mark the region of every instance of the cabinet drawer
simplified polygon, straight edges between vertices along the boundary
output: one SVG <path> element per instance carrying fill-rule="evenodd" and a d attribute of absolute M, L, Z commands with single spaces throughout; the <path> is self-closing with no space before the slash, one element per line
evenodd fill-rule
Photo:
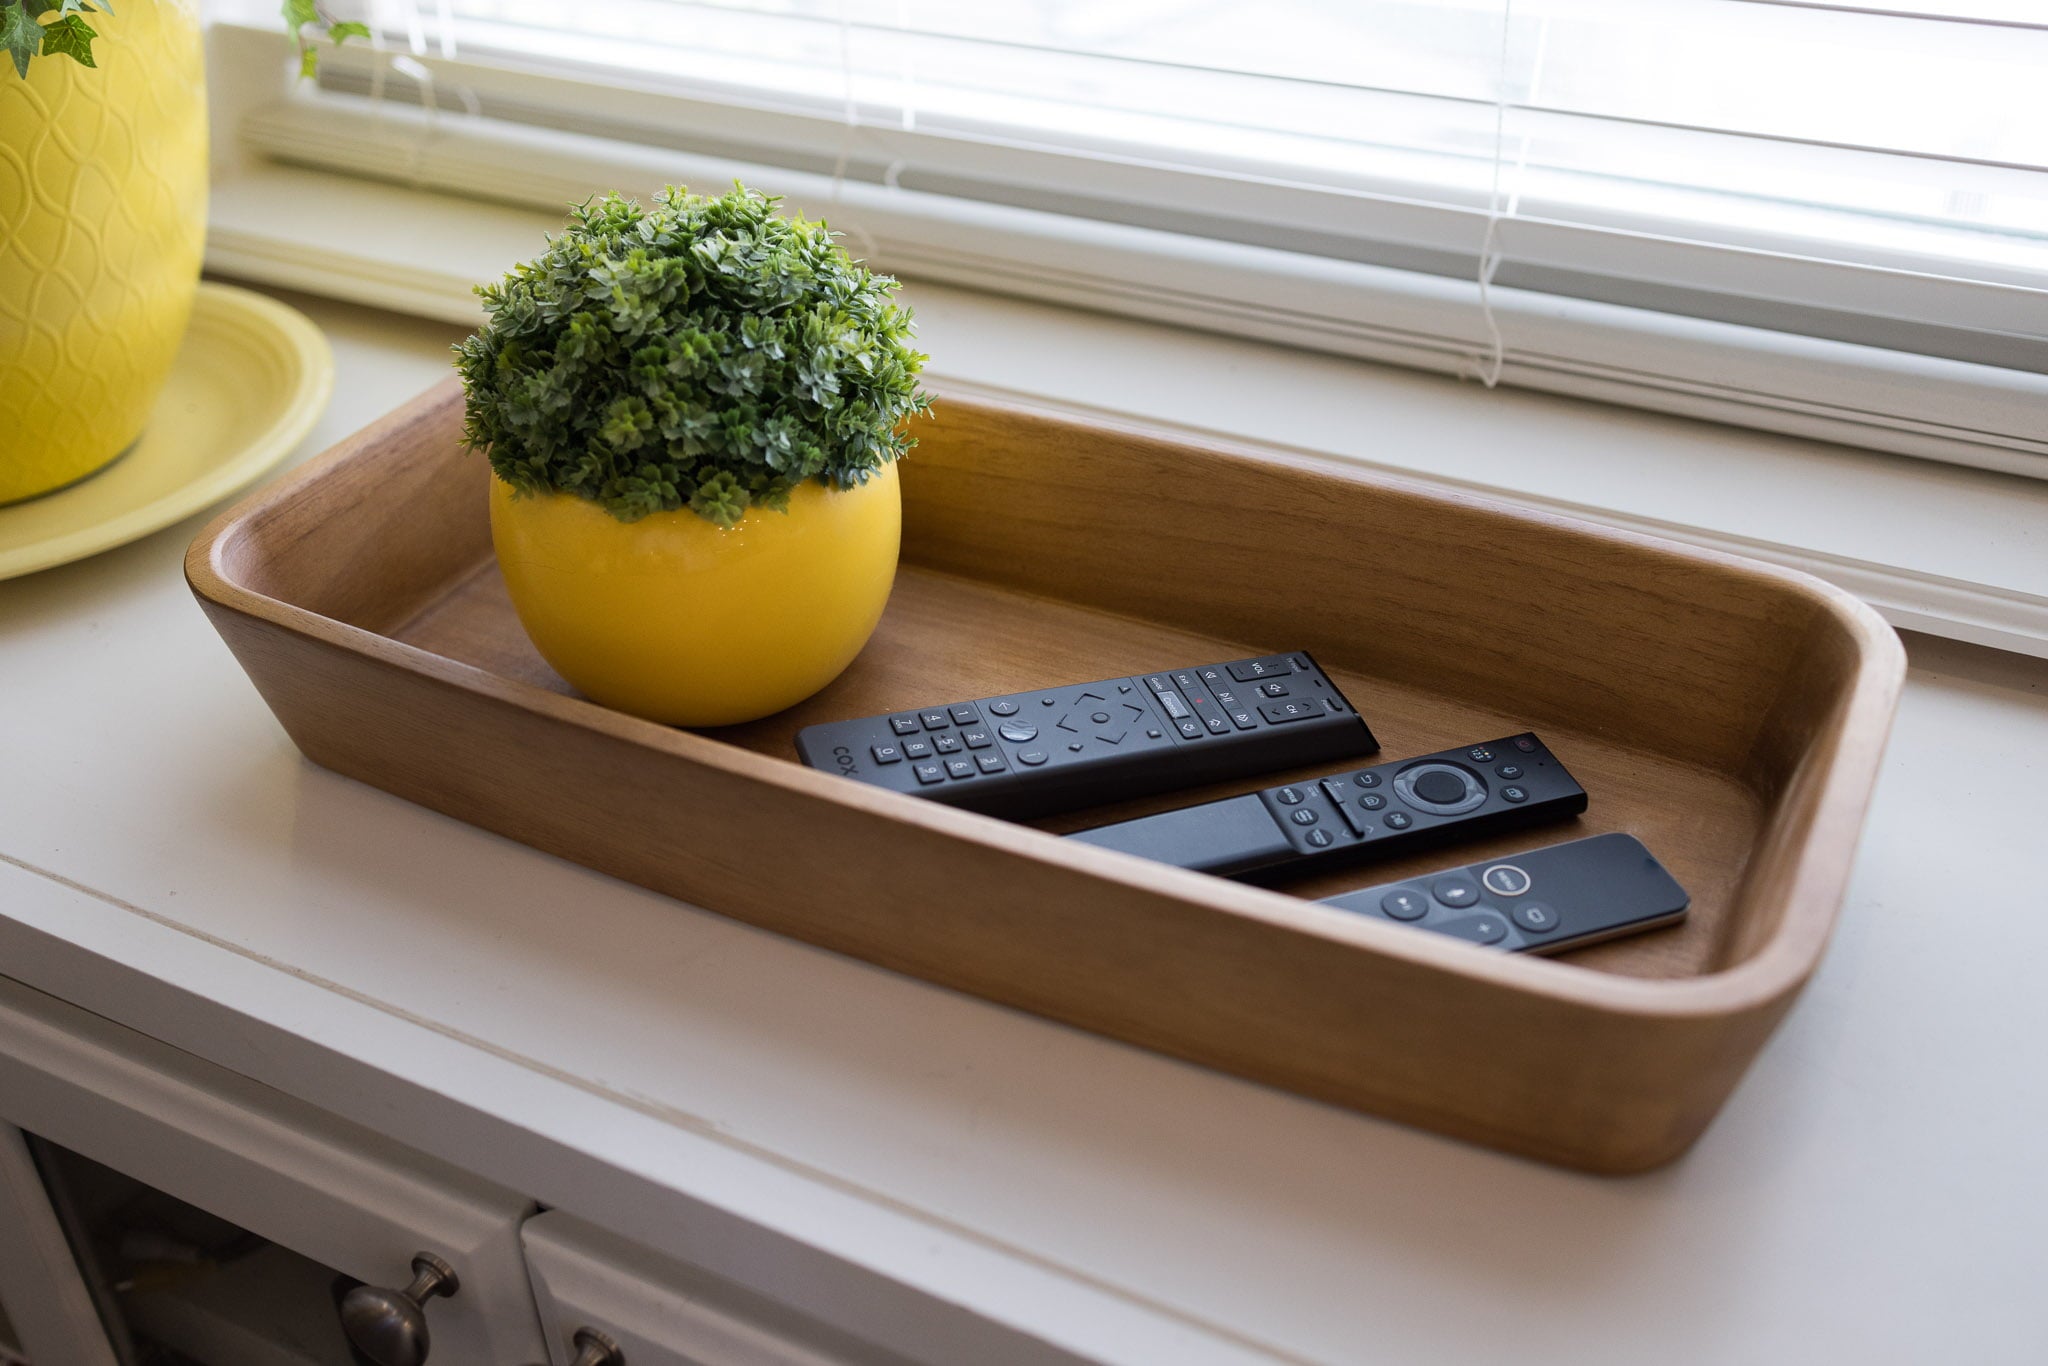
<path fill-rule="evenodd" d="M 434 1361 L 459 1365 L 537 1362 L 545 1353 L 523 1260 L 519 1226 L 533 1210 L 530 1201 L 245 1078 L 0 977 L 0 1118 L 344 1275 L 376 1286 L 403 1287 L 411 1280 L 413 1255 L 427 1251 L 449 1263 L 460 1280 L 455 1295 L 425 1301 Z"/>
<path fill-rule="evenodd" d="M 750 1291 L 629 1244 L 562 1213 L 549 1211 L 527 1221 L 523 1235 L 529 1270 L 553 1366 L 569 1366 L 577 1357 L 577 1333 L 594 1328 L 618 1344 L 620 1366 L 905 1366 L 905 1359 L 854 1339 Z"/>

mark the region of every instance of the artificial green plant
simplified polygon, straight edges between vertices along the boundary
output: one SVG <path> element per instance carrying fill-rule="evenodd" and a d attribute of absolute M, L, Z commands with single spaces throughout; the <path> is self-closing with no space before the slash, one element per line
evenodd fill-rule
<path fill-rule="evenodd" d="M 916 379 L 925 357 L 911 348 L 912 316 L 892 300 L 897 283 L 854 262 L 823 223 L 782 215 L 775 200 L 738 187 L 716 198 L 668 188 L 650 208 L 615 194 L 584 204 L 538 259 L 519 266 L 501 283 L 479 287 L 488 321 L 455 349 L 467 396 L 466 442 L 486 453 L 496 476 L 524 493 L 563 492 L 591 500 L 623 522 L 682 507 L 729 528 L 753 506 L 785 510 L 790 492 L 807 479 L 840 489 L 862 484 L 915 443 L 901 430 L 904 419 L 929 407 Z"/>

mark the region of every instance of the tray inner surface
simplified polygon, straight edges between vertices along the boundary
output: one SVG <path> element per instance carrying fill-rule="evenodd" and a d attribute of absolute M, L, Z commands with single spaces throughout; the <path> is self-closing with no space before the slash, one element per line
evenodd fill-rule
<path fill-rule="evenodd" d="M 1589 791 L 1589 811 L 1576 821 L 1389 861 L 1359 865 L 1283 886 L 1289 895 L 1321 896 L 1586 835 L 1621 830 L 1641 837 L 1691 893 L 1691 915 L 1678 927 L 1589 947 L 1567 956 L 1570 962 L 1612 973 L 1651 978 L 1687 977 L 1725 967 L 1733 951 L 1735 892 L 1766 818 L 1761 799 L 1735 776 L 1575 732 L 1344 670 L 1330 671 L 1382 742 L 1376 763 L 1536 728 Z M 1041 684 L 1079 682 L 1297 647 L 1316 648 L 1312 640 L 1231 641 L 1014 590 L 904 562 L 883 623 L 859 659 L 826 690 L 795 708 L 755 723 L 706 733 L 745 749 L 795 763 L 794 734 L 802 725 L 1014 691 Z M 423 650 L 555 691 L 574 694 L 534 651 L 517 620 L 494 562 L 486 557 L 437 587 L 393 637 Z M 1037 824 L 1065 831 L 1198 800 L 1359 766 L 1353 761 L 1158 797 Z"/>

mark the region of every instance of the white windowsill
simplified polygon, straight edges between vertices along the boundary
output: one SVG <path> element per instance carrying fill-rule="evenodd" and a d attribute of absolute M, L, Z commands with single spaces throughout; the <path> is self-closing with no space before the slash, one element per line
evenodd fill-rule
<path fill-rule="evenodd" d="M 1526 391 L 1493 390 L 1434 375 L 912 280 L 906 286 L 935 379 L 1351 461 L 1804 569 L 1866 597 L 1896 625 L 2032 655 L 2048 656 L 2048 483 Z M 274 165 L 244 165 L 215 186 L 207 266 L 216 273 L 465 324 L 478 317 L 468 287 L 535 253 L 560 220 L 545 214 Z"/>

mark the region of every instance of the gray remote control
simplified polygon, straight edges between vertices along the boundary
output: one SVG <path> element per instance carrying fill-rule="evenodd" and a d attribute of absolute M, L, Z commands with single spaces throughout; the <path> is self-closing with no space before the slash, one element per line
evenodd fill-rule
<path fill-rule="evenodd" d="M 886 788 L 982 812 L 1022 819 L 1309 764 L 1333 762 L 1378 751 L 1378 743 L 1361 717 L 1306 652 L 1297 652 L 1035 690 L 806 727 L 795 738 L 806 765 Z"/>
<path fill-rule="evenodd" d="M 1612 832 L 1328 898 L 1321 904 L 1418 927 L 1502 950 L 1546 954 L 1681 922 L 1690 904 L 1687 893 L 1637 838 Z"/>

